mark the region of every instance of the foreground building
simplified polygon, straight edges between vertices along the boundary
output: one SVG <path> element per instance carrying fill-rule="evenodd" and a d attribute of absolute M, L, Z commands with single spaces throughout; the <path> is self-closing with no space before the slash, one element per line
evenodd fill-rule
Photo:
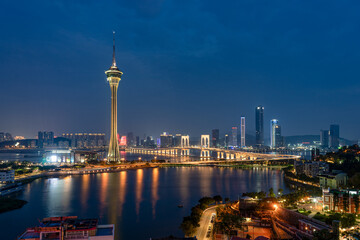
<path fill-rule="evenodd" d="M 98 225 L 98 219 L 78 219 L 77 216 L 69 216 L 67 217 L 55 217 L 45 218 L 40 222 L 38 226 L 26 229 L 26 230 L 22 235 L 16 239 L 21 240 L 43 240 L 47 239 L 58 240 L 73 240 L 77 239 L 100 240 L 114 240 L 114 224 L 104 225 Z"/>
<path fill-rule="evenodd" d="M 323 188 L 338 189 L 338 188 L 346 186 L 347 184 L 348 177 L 347 174 L 337 170 L 333 170 L 332 172 L 328 174 L 324 174 L 318 175 L 320 182 L 320 187 Z"/>
<path fill-rule="evenodd" d="M 359 198 L 360 191 L 355 189 L 351 190 L 342 190 L 334 189 L 330 190 L 328 189 L 324 189 L 323 192 L 323 202 L 324 210 L 333 211 L 343 213 L 347 213 L 358 214 L 360 213 Z"/>
<path fill-rule="evenodd" d="M 315 177 L 322 174 L 327 174 L 329 171 L 329 164 L 325 162 L 315 161 L 309 161 L 305 162 L 299 161 L 295 161 L 294 164 L 295 171 L 296 175 L 299 175 L 304 174 L 307 176 L 311 177 Z"/>
<path fill-rule="evenodd" d="M 0 183 L 9 183 L 14 182 L 15 178 L 15 171 L 13 170 L 0 170 Z"/>

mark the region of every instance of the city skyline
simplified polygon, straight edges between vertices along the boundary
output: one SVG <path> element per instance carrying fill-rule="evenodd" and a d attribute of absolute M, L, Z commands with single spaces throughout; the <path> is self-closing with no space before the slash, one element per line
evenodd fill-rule
<path fill-rule="evenodd" d="M 13 24 L 1 26 L 2 31 L 8 33 L 0 40 L 0 55 L 3 63 L 0 67 L 2 73 L 0 107 L 4 112 L 0 121 L 1 131 L 33 138 L 39 130 L 50 130 L 59 135 L 64 132 L 109 132 L 110 112 L 106 79 L 102 74 L 111 51 L 111 45 L 107 35 L 114 29 L 122 34 L 119 40 L 119 62 L 127 74 L 127 80 L 119 91 L 119 115 L 127 116 L 119 120 L 119 134 L 134 132 L 138 135 L 156 135 L 164 131 L 196 135 L 210 133 L 213 128 L 231 129 L 242 115 L 247 118 L 247 133 L 254 135 L 254 108 L 260 104 L 265 107 L 264 121 L 269 122 L 273 117 L 282 121 L 284 136 L 314 134 L 334 123 L 341 125 L 341 137 L 353 140 L 359 139 L 360 128 L 357 123 L 360 117 L 356 111 L 350 118 L 348 110 L 356 108 L 359 88 L 356 57 L 360 50 L 356 43 L 359 36 L 353 23 L 359 20 L 356 9 L 337 3 L 328 4 L 327 10 L 321 13 L 324 18 L 318 18 L 316 9 L 322 9 L 322 5 L 312 4 L 310 9 L 306 2 L 295 9 L 288 3 L 260 8 L 254 3 L 227 3 L 218 9 L 215 2 L 200 2 L 191 5 L 172 3 L 157 2 L 151 6 L 143 7 L 144 2 L 121 2 L 116 5 L 125 15 L 114 14 L 111 4 L 90 2 L 73 3 L 41 1 L 37 3 L 23 3 L 25 11 L 14 19 L 9 10 L 17 8 L 16 3 L 1 2 L 1 20 Z M 14 73 L 19 67 L 28 74 L 26 78 Z M 307 13 L 314 21 L 298 22 Z M 339 11 L 347 11 L 346 16 L 329 17 Z M 78 16 L 78 8 L 86 8 L 82 16 Z M 264 124 L 264 133 L 269 132 L 269 125 Z M 240 93 L 245 101 L 237 101 Z M 321 34 L 315 30 L 323 25 Z M 236 13 L 231 9 L 239 9 Z M 360 3 L 352 2 L 356 6 Z"/>

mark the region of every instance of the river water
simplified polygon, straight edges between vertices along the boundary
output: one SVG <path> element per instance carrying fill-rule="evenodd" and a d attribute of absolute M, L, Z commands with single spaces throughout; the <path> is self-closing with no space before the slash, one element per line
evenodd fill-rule
<path fill-rule="evenodd" d="M 28 227 L 36 225 L 41 218 L 53 216 L 77 215 L 82 218 L 99 218 L 101 224 L 115 223 L 117 240 L 134 239 L 148 239 L 152 237 L 163 237 L 171 235 L 182 236 L 179 226 L 183 217 L 189 214 L 192 206 L 203 196 L 213 196 L 219 194 L 234 200 L 244 192 L 267 190 L 273 187 L 276 193 L 279 188 L 284 189 L 284 193 L 290 192 L 285 184 L 282 171 L 278 169 L 262 168 L 245 169 L 206 167 L 169 167 L 165 168 L 158 168 L 131 170 L 113 173 L 78 175 L 60 178 L 38 179 L 25 186 L 25 190 L 17 196 L 29 202 L 23 208 L 0 214 L 0 231 L 2 235 L 1 240 L 13 240 Z M 177 208 L 180 203 L 184 208 Z"/>

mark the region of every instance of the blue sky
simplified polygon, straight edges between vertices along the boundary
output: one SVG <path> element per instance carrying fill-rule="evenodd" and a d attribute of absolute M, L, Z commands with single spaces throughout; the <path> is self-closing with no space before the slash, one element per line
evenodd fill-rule
<path fill-rule="evenodd" d="M 124 74 L 119 86 L 119 134 L 131 131 L 138 135 L 158 135 L 163 131 L 194 135 L 208 133 L 219 127 L 222 135 L 238 124 L 242 115 L 247 117 L 247 133 L 254 134 L 254 108 L 261 103 L 265 108 L 265 127 L 267 137 L 270 119 L 277 118 L 282 126 L 283 135 L 318 134 L 320 129 L 328 129 L 331 123 L 340 123 L 340 136 L 351 139 L 360 139 L 360 131 L 358 106 L 360 90 L 359 76 L 360 32 L 360 1 L 214 1 L 210 0 L 178 1 L 134 0 L 130 1 L 60 0 L 16 1 L 2 0 L 0 4 L 0 130 L 30 137 L 35 136 L 38 130 L 53 130 L 57 135 L 66 132 L 109 132 L 110 122 L 110 91 L 104 72 L 111 65 L 112 43 L 112 30 L 116 31 L 117 50 L 116 55 L 118 65 Z"/>

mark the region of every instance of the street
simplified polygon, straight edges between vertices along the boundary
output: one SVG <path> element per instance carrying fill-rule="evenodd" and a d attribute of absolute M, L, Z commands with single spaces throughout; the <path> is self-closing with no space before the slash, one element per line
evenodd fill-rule
<path fill-rule="evenodd" d="M 211 239 L 206 237 L 208 230 L 209 225 L 211 224 L 211 228 L 213 229 L 213 223 L 211 223 L 211 218 L 213 213 L 217 214 L 216 213 L 216 205 L 205 210 L 202 215 L 200 221 L 200 227 L 199 227 L 194 235 L 195 236 L 200 240 Z"/>

